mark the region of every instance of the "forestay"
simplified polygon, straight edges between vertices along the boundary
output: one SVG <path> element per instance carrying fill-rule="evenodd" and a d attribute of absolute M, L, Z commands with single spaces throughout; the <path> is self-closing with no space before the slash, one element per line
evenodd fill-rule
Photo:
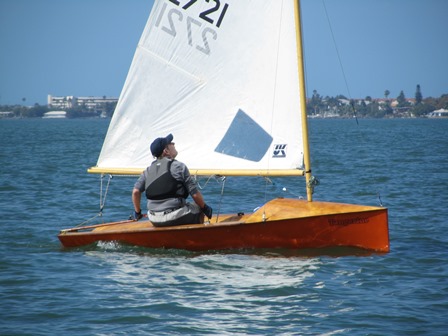
<path fill-rule="evenodd" d="M 186 163 L 192 173 L 207 170 L 207 173 L 253 175 L 262 172 L 267 176 L 279 170 L 297 170 L 302 168 L 303 162 L 302 125 L 301 127 L 296 35 L 294 17 L 294 0 L 227 0 L 223 1 L 183 0 L 156 0 L 138 46 L 97 163 L 91 172 L 114 172 L 129 173 L 143 170 L 152 160 L 149 146 L 154 138 L 172 133 L 179 153 L 178 159 Z"/>

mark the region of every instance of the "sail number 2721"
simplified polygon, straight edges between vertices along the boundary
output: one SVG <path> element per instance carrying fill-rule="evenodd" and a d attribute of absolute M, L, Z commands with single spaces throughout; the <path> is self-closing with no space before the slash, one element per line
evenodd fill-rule
<path fill-rule="evenodd" d="M 167 4 L 165 1 L 158 15 L 154 26 L 159 28 L 173 37 L 177 36 L 178 31 L 182 31 L 186 28 L 187 32 L 188 44 L 207 55 L 210 55 L 211 50 L 209 42 L 211 39 L 216 40 L 218 36 L 217 31 L 209 26 L 203 26 L 203 23 L 195 18 L 188 16 L 184 17 L 184 12 L 176 8 L 167 9 Z M 214 25 L 213 13 L 220 14 L 216 22 L 216 27 L 220 27 L 228 7 L 226 3 L 220 11 L 220 0 L 213 0 L 215 5 L 206 10 L 199 13 L 199 17 L 209 23 Z M 189 0 L 186 4 L 181 7 L 182 9 L 186 10 L 199 0 Z M 168 1 L 180 7 L 180 2 L 176 0 L 170 0 Z M 201 0 L 208 2 L 211 0 Z"/>
<path fill-rule="evenodd" d="M 211 16 L 215 13 L 219 14 L 218 20 L 216 22 L 216 26 L 219 28 L 226 13 L 229 5 L 225 3 L 221 10 L 221 5 L 220 0 L 212 0 L 215 4 L 213 5 L 211 0 L 204 0 L 208 3 L 211 3 L 212 6 L 209 9 L 205 10 L 199 14 L 200 18 L 212 24 L 215 23 Z M 182 6 L 182 9 L 186 10 L 197 2 L 199 0 L 189 0 L 186 4 Z M 174 0 L 168 0 L 172 3 L 180 7 L 180 1 Z"/>

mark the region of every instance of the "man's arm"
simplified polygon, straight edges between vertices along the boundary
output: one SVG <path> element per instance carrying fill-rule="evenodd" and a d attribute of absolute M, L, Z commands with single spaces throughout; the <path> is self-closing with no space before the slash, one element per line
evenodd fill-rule
<path fill-rule="evenodd" d="M 141 211 L 141 193 L 139 189 L 135 188 L 134 187 L 132 194 L 132 201 L 134 206 L 134 210 L 137 214 L 138 213 Z"/>
<path fill-rule="evenodd" d="M 196 204 L 200 207 L 201 211 L 210 219 L 211 219 L 213 211 L 213 209 L 204 202 L 202 194 L 198 191 L 197 192 L 191 195 Z"/>
<path fill-rule="evenodd" d="M 191 195 L 195 203 L 202 209 L 204 207 L 205 203 L 202 195 L 201 192 L 197 191 L 195 194 Z"/>
<path fill-rule="evenodd" d="M 140 204 L 141 198 L 141 193 L 139 189 L 135 188 L 134 187 L 132 194 L 132 199 L 134 207 L 134 219 L 138 221 L 138 220 L 142 218 L 143 216 L 141 212 L 141 208 Z"/>

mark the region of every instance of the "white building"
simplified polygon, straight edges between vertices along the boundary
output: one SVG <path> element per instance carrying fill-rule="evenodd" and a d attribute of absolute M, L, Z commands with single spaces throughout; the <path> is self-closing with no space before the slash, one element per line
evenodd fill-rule
<path fill-rule="evenodd" d="M 46 112 L 42 118 L 44 118 L 49 119 L 47 118 L 57 119 L 66 118 L 66 116 L 67 112 L 63 111 L 49 111 L 51 112 Z"/>
<path fill-rule="evenodd" d="M 443 109 L 436 110 L 428 114 L 428 117 L 435 118 L 448 117 L 448 110 L 441 108 Z"/>
<path fill-rule="evenodd" d="M 0 118 L 9 118 L 14 117 L 14 112 L 10 111 L 3 111 L 5 112 L 0 112 Z"/>
<path fill-rule="evenodd" d="M 48 95 L 47 99 L 47 103 L 49 107 L 61 109 L 68 109 L 80 106 L 82 106 L 90 110 L 102 110 L 107 103 L 118 103 L 118 98 L 102 96 L 102 97 L 89 96 L 87 97 L 63 96 L 56 96 Z"/>

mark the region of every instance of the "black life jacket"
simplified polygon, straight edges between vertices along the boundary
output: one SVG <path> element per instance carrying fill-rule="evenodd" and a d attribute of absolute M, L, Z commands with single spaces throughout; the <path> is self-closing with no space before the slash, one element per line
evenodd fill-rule
<path fill-rule="evenodd" d="M 146 177 L 145 190 L 147 199 L 154 200 L 160 200 L 170 198 L 188 198 L 188 192 L 183 183 L 183 182 L 176 180 L 172 175 L 170 170 L 173 160 L 165 158 L 161 160 L 157 160 L 152 163 L 149 169 L 145 171 Z"/>

